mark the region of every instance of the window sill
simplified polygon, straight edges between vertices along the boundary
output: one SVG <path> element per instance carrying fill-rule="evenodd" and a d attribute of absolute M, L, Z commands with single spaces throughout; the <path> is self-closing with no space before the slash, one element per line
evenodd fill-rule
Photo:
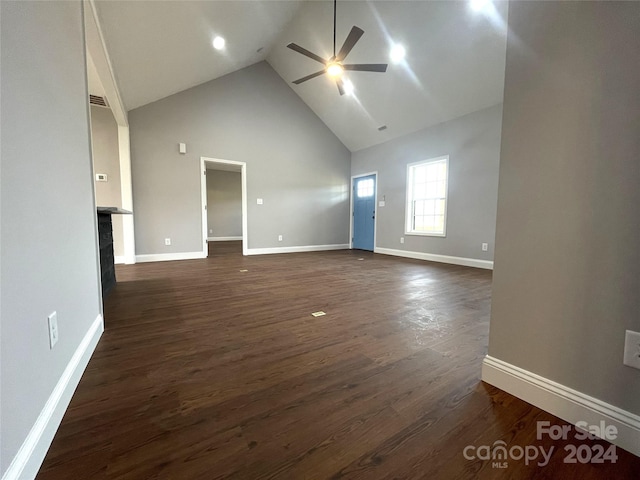
<path fill-rule="evenodd" d="M 405 231 L 405 235 L 415 236 L 419 236 L 438 237 L 442 237 L 442 238 L 446 237 L 446 232 L 442 234 L 434 233 L 411 232 L 409 232 Z"/>

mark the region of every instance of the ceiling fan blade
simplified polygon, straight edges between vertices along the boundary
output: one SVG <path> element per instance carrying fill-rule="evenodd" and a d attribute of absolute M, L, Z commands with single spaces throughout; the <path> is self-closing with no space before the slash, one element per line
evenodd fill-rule
<path fill-rule="evenodd" d="M 327 63 L 327 61 L 319 56 L 294 43 L 289 43 L 287 47 L 312 59 L 324 65 L 328 64 Z"/>
<path fill-rule="evenodd" d="M 292 82 L 292 83 L 297 84 L 299 84 L 316 77 L 321 75 L 325 73 L 325 69 L 317 72 L 301 78 Z"/>
<path fill-rule="evenodd" d="M 345 92 L 342 79 L 339 79 L 335 81 L 338 88 L 339 92 L 341 96 L 345 94 Z"/>
<path fill-rule="evenodd" d="M 363 34 L 365 32 L 357 26 L 353 26 L 350 32 L 341 49 L 337 55 L 335 61 L 341 62 L 349 53 Z"/>
<path fill-rule="evenodd" d="M 358 71 L 377 72 L 386 72 L 388 64 L 347 64 L 343 66 L 344 70 Z"/>

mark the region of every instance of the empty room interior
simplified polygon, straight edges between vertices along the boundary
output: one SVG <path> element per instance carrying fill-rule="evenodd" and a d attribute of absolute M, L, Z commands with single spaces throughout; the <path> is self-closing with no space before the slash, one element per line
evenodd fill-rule
<path fill-rule="evenodd" d="M 0 337 L 0 476 L 1 480 L 62 479 L 551 479 L 638 479 L 640 471 L 640 1 L 454 1 L 294 0 L 183 1 L 55 0 L 45 2 L 1 0 Z"/>

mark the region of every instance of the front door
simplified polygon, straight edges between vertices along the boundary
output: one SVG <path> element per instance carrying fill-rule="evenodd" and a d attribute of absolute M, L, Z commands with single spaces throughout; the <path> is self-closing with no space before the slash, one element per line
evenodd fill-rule
<path fill-rule="evenodd" d="M 353 248 L 358 249 L 372 251 L 374 250 L 375 210 L 376 174 L 363 177 L 359 177 L 354 180 L 353 189 Z"/>

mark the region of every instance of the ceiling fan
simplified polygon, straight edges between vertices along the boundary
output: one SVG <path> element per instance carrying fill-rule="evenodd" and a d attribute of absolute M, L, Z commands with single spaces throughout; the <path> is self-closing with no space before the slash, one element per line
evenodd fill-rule
<path fill-rule="evenodd" d="M 345 91 L 344 82 L 342 76 L 345 71 L 386 72 L 387 64 L 343 64 L 344 60 L 364 33 L 364 31 L 357 26 L 353 26 L 339 52 L 336 55 L 336 6 L 337 0 L 334 0 L 334 5 L 333 56 L 327 60 L 294 43 L 287 44 L 287 47 L 312 59 L 324 65 L 324 69 L 291 82 L 295 84 L 300 84 L 314 78 L 326 73 L 335 79 L 340 95 L 344 95 Z"/>

